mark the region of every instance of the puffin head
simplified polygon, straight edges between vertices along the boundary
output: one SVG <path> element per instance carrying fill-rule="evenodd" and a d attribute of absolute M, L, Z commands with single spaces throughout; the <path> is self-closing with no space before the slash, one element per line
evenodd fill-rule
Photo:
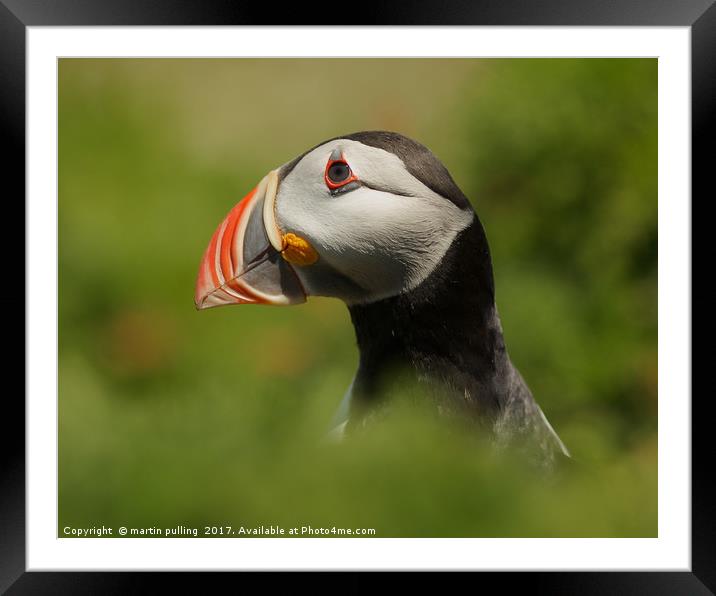
<path fill-rule="evenodd" d="M 336 297 L 351 305 L 367 304 L 413 290 L 425 280 L 441 261 L 457 235 L 476 219 L 472 207 L 441 162 L 424 146 L 395 132 L 359 132 L 325 141 L 284 165 L 269 172 L 253 190 L 231 210 L 215 232 L 202 259 L 196 284 L 195 301 L 197 309 L 234 304 L 288 305 L 304 302 L 308 296 Z"/>

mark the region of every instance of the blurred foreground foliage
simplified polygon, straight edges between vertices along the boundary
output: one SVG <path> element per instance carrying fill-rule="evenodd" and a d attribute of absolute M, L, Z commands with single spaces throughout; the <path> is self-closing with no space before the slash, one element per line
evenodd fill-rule
<path fill-rule="evenodd" d="M 657 531 L 656 438 L 657 357 L 656 60 L 62 60 L 59 71 L 59 526 L 304 525 L 376 528 L 378 536 L 655 536 Z M 441 424 L 420 409 L 397 405 L 392 415 L 341 444 L 325 439 L 330 419 L 355 371 L 357 356 L 347 311 L 338 301 L 316 298 L 297 308 L 239 307 L 195 313 L 191 299 L 198 261 L 218 221 L 265 173 L 324 138 L 364 129 L 395 129 L 432 147 L 472 201 L 487 231 L 493 254 L 498 302 L 510 354 L 576 461 L 547 479 L 506 455 L 496 457 L 476 436 Z M 348 68 L 353 76 L 351 89 L 331 84 Z"/>

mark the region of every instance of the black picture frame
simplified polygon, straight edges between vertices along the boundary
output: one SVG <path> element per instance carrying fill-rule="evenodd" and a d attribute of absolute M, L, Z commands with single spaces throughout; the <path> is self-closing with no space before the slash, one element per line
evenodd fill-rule
<path fill-rule="evenodd" d="M 713 167 L 710 146 L 714 137 L 711 114 L 716 106 L 716 7 L 711 0 L 624 0 L 618 3 L 592 0 L 528 0 L 460 1 L 359 4 L 344 13 L 356 24 L 370 25 L 579 26 L 678 26 L 691 28 L 692 72 L 692 196 L 706 202 L 714 193 L 706 190 Z M 0 138 L 8 149 L 3 160 L 6 224 L 3 239 L 6 255 L 17 255 L 20 241 L 8 232 L 20 229 L 19 218 L 9 218 L 8 207 L 15 207 L 24 222 L 25 162 L 25 92 L 26 28 L 31 26 L 212 25 L 287 25 L 295 18 L 302 24 L 319 24 L 327 15 L 320 5 L 312 7 L 304 3 L 275 7 L 229 0 L 152 0 L 0 0 Z M 710 594 L 716 592 L 716 496 L 709 477 L 716 452 L 710 429 L 712 391 L 706 391 L 692 398 L 692 561 L 691 572 L 561 572 L 483 573 L 479 585 L 498 585 L 501 591 L 519 589 L 537 593 L 628 594 Z M 0 503 L 0 594 L 93 593 L 103 594 L 169 591 L 171 583 L 180 582 L 183 590 L 205 592 L 209 574 L 173 573 L 25 572 L 25 403 L 19 390 L 12 391 L 7 388 L 2 402 L 3 440 Z M 5 292 L 2 299 L 8 329 L 25 309 L 25 292 Z M 365 578 L 354 574 L 339 580 L 329 574 L 320 582 L 349 589 L 360 587 Z M 7 370 L 19 370 L 24 353 L 15 342 L 4 357 Z M 15 287 L 19 287 L 20 261 L 17 257 L 6 259 Z M 693 259 L 714 251 L 693 247 Z M 708 344 L 703 352 L 692 350 L 694 356 L 708 357 Z M 342 11 L 330 10 L 333 19 Z"/>

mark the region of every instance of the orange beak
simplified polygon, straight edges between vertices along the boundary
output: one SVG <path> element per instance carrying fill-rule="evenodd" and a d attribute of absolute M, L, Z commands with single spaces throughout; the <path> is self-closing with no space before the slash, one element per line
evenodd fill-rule
<path fill-rule="evenodd" d="M 201 261 L 196 284 L 194 300 L 197 310 L 232 304 L 254 304 L 287 305 L 305 302 L 306 295 L 292 267 L 281 255 L 281 235 L 275 222 L 274 205 L 277 188 L 277 175 L 273 170 L 260 184 L 232 209 L 214 233 Z"/>

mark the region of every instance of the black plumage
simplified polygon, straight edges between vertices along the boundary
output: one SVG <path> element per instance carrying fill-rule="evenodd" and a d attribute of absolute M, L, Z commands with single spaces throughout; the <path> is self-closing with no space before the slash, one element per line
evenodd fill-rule
<path fill-rule="evenodd" d="M 476 213 L 473 222 L 457 236 L 440 263 L 424 281 L 413 290 L 376 302 L 349 306 L 360 354 L 359 368 L 353 386 L 349 430 L 384 400 L 394 378 L 414 381 L 412 389 L 427 394 L 441 411 L 468 417 L 493 434 L 498 444 L 521 445 L 536 461 L 548 465 L 569 453 L 547 421 L 519 372 L 509 358 L 496 305 L 492 262 L 484 229 Z M 441 162 L 425 147 L 396 133 L 368 132 L 340 137 L 351 139 L 392 152 L 399 156 L 411 173 L 432 190 L 464 209 L 473 209 Z"/>

